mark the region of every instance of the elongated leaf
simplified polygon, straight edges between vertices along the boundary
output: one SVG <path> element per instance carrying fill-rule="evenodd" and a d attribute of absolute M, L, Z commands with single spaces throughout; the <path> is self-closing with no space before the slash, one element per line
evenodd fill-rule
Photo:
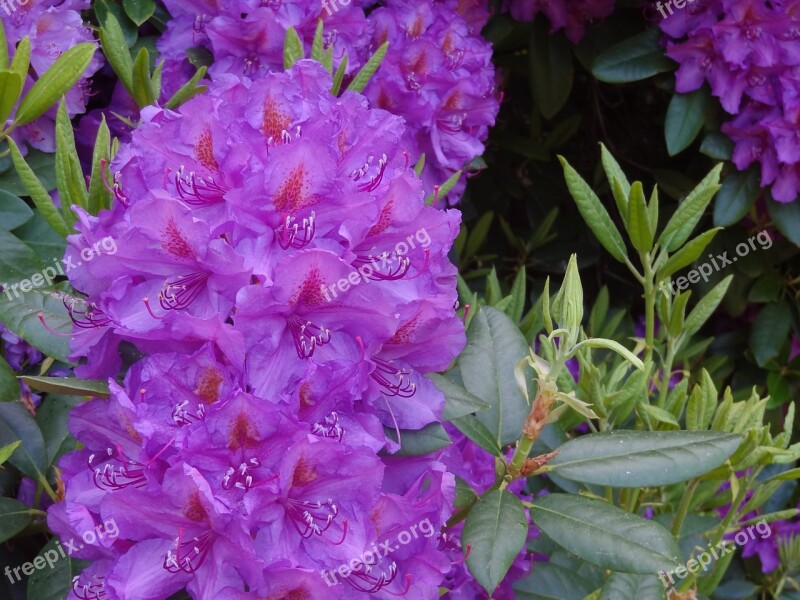
<path fill-rule="evenodd" d="M 605 145 L 601 143 L 601 160 L 608 182 L 616 201 L 620 213 L 623 217 L 627 215 L 627 205 L 631 187 L 626 176 L 618 163 L 608 150 Z M 613 184 L 616 178 L 619 182 L 619 189 Z"/>
<path fill-rule="evenodd" d="M 530 575 L 518 581 L 513 585 L 517 600 L 582 600 L 594 590 L 590 584 L 577 577 L 575 572 L 552 562 L 537 563 Z"/>
<path fill-rule="evenodd" d="M 526 301 L 526 270 L 523 264 L 515 279 L 511 291 L 512 303 L 507 312 L 509 316 L 514 323 L 519 323 L 523 314 Z"/>
<path fill-rule="evenodd" d="M 44 437 L 49 465 L 57 465 L 59 457 L 78 448 L 78 442 L 70 433 L 68 426 L 70 411 L 79 404 L 84 402 L 84 398 L 73 396 L 62 396 L 51 393 L 38 409 L 35 419 Z"/>
<path fill-rule="evenodd" d="M 394 456 L 417 456 L 429 454 L 450 445 L 452 441 L 440 423 L 432 423 L 419 430 L 400 430 L 400 441 L 397 437 L 397 431 L 391 428 L 384 427 L 385 435 L 396 442 L 400 442 L 401 446 L 400 450 L 395 453 Z"/>
<path fill-rule="evenodd" d="M 477 418 L 470 415 L 454 418 L 450 421 L 456 428 L 468 438 L 486 451 L 495 456 L 502 457 L 503 453 L 501 448 L 491 431 Z"/>
<path fill-rule="evenodd" d="M 23 86 L 23 82 L 18 73 L 10 71 L 0 71 L 0 123 L 4 124 L 11 113 L 18 99 Z"/>
<path fill-rule="evenodd" d="M 582 216 L 598 240 L 609 253 L 618 261 L 624 263 L 627 256 L 627 249 L 621 235 L 597 196 L 585 180 L 569 164 L 564 157 L 558 156 L 563 167 L 567 186 Z"/>
<path fill-rule="evenodd" d="M 346 72 L 348 61 L 348 57 L 349 56 L 345 55 L 338 66 L 333 78 L 333 82 L 331 90 L 331 94 L 335 96 L 339 95 L 344 76 Z"/>
<path fill-rule="evenodd" d="M 482 496 L 470 511 L 465 524 L 462 537 L 462 544 L 469 545 L 471 549 L 466 561 L 471 573 L 490 595 L 502 580 L 526 541 L 528 530 L 528 523 L 524 509 L 518 498 L 506 491 L 494 490 Z"/>
<path fill-rule="evenodd" d="M 208 87 L 204 85 L 197 86 L 197 83 L 204 77 L 207 70 L 207 66 L 200 66 L 190 80 L 179 89 L 169 100 L 165 105 L 165 108 L 173 110 L 177 108 L 195 96 L 205 91 Z"/>
<path fill-rule="evenodd" d="M 27 93 L 20 104 L 15 117 L 15 123 L 22 125 L 29 123 L 39 117 L 61 98 L 78 80 L 88 68 L 96 50 L 96 45 L 87 42 L 75 45 L 64 52 L 53 64 L 35 83 Z"/>
<path fill-rule="evenodd" d="M 720 189 L 719 180 L 722 164 L 720 163 L 693 189 L 680 205 L 667 224 L 659 238 L 659 243 L 671 252 L 676 250 L 686 242 L 699 221 L 715 193 Z"/>
<path fill-rule="evenodd" d="M 93 151 L 92 168 L 88 196 L 88 212 L 96 216 L 102 208 L 110 208 L 112 194 L 103 182 L 104 168 L 108 174 L 107 164 L 110 160 L 110 132 L 105 119 L 105 115 L 102 115 Z"/>
<path fill-rule="evenodd" d="M 55 206 L 51 197 L 38 178 L 22 156 L 15 142 L 11 138 L 7 138 L 10 148 L 12 158 L 15 168 L 27 191 L 44 220 L 61 236 L 65 237 L 69 234 L 70 230 L 61 214 Z"/>
<path fill-rule="evenodd" d="M 72 330 L 72 322 L 63 303 L 64 293 L 59 293 L 33 290 L 12 301 L 0 301 L 0 320 L 6 327 L 45 354 L 65 363 L 70 362 L 67 356 L 69 352 L 67 340 Z M 64 335 L 56 335 L 44 328 L 37 317 L 40 312 L 50 329 L 59 332 Z"/>
<path fill-rule="evenodd" d="M 458 182 L 463 172 L 461 169 L 449 177 L 434 193 L 429 195 L 425 200 L 427 205 L 434 205 L 436 201 L 446 197 Z"/>
<path fill-rule="evenodd" d="M 543 116 L 548 119 L 553 118 L 568 99 L 573 83 L 573 68 L 572 45 L 565 36 L 557 35 L 551 35 L 543 21 L 539 20 L 534 23 L 533 33 L 530 38 L 530 48 L 529 57 L 531 89 L 535 104 Z"/>
<path fill-rule="evenodd" d="M 16 381 L 16 375 L 6 360 L 0 355 L 0 402 L 10 402 L 19 399 L 20 395 L 20 389 L 19 385 Z"/>
<path fill-rule="evenodd" d="M 324 24 L 323 19 L 318 19 L 314 37 L 312 44 L 311 58 L 321 63 L 324 56 L 324 45 L 323 36 Z"/>
<path fill-rule="evenodd" d="M 627 349 L 616 341 L 602 338 L 590 338 L 576 345 L 576 349 L 583 347 L 604 349 L 613 351 L 627 360 L 638 369 L 643 370 L 645 366 L 640 359 Z"/>
<path fill-rule="evenodd" d="M 77 205 L 85 209 L 88 207 L 88 194 L 75 144 L 73 128 L 66 109 L 66 101 L 62 98 L 57 114 L 56 125 L 56 174 L 61 201 L 67 207 Z"/>
<path fill-rule="evenodd" d="M 9 68 L 13 72 L 18 74 L 23 85 L 23 87 L 30 67 L 31 46 L 30 41 L 28 36 L 24 36 L 18 44 Z"/>
<path fill-rule="evenodd" d="M 4 542 L 13 537 L 27 527 L 31 520 L 31 511 L 28 506 L 14 499 L 5 497 L 0 497 L 0 543 Z"/>
<path fill-rule="evenodd" d="M 666 588 L 656 575 L 640 575 L 616 572 L 611 574 L 604 587 L 599 600 L 666 600 Z"/>
<path fill-rule="evenodd" d="M 701 299 L 687 317 L 684 326 L 684 334 L 687 338 L 698 331 L 716 309 L 724 297 L 732 280 L 733 275 L 729 275 L 721 281 L 707 294 Z"/>
<path fill-rule="evenodd" d="M 735 172 L 728 175 L 723 179 L 721 187 L 715 200 L 713 214 L 714 224 L 723 227 L 732 225 L 739 222 L 755 203 L 761 193 L 758 170 L 756 167 L 743 172 Z"/>
<path fill-rule="evenodd" d="M 374 74 L 380 66 L 386 54 L 389 44 L 388 42 L 384 42 L 369 59 L 349 85 L 346 91 L 361 92 L 364 90 Z"/>
<path fill-rule="evenodd" d="M 673 95 L 668 108 L 665 123 L 665 137 L 669 155 L 673 156 L 685 149 L 693 142 L 701 130 L 705 121 L 705 113 L 710 97 L 705 87 L 690 93 Z"/>
<path fill-rule="evenodd" d="M 0 448 L 0 465 L 4 464 L 22 443 L 21 441 L 17 441 Z"/>
<path fill-rule="evenodd" d="M 632 186 L 629 198 L 627 220 L 627 227 L 630 238 L 633 245 L 639 252 L 647 253 L 652 249 L 653 243 L 653 231 L 651 227 L 646 201 L 641 183 L 637 181 Z"/>
<path fill-rule="evenodd" d="M 294 27 L 290 26 L 287 30 L 284 44 L 283 63 L 286 70 L 290 69 L 296 62 L 304 57 L 304 51 L 302 41 Z"/>
<path fill-rule="evenodd" d="M 133 60 L 120 23 L 111 11 L 107 11 L 105 18 L 101 20 L 102 26 L 99 30 L 99 37 L 104 55 L 127 90 L 133 97 Z"/>
<path fill-rule="evenodd" d="M 516 383 L 514 372 L 516 365 L 530 352 L 527 343 L 517 327 L 505 314 L 491 307 L 482 307 L 474 316 L 467 332 L 468 341 L 467 346 L 459 358 L 458 362 L 465 387 L 468 391 L 488 403 L 490 407 L 477 413 L 477 417 L 489 430 L 501 446 L 512 443 L 520 437 L 522 426 L 530 409 L 528 402 Z M 533 372 L 527 369 L 528 380 L 532 380 Z"/>
<path fill-rule="evenodd" d="M 439 374 L 434 373 L 426 375 L 444 395 L 446 402 L 442 419 L 446 421 L 473 413 L 489 407 L 487 403 L 468 391 L 462 386 Z"/>
<path fill-rule="evenodd" d="M 39 600 L 62 600 L 68 597 L 73 589 L 73 579 L 89 563 L 74 559 L 70 556 L 62 557 L 56 546 L 57 538 L 52 538 L 42 549 L 38 556 L 47 561 L 51 561 L 48 557 L 56 553 L 58 559 L 52 563 L 52 567 L 34 570 L 33 574 L 28 581 L 27 592 L 27 598 Z M 52 562 L 48 562 L 48 567 Z"/>
<path fill-rule="evenodd" d="M 104 381 L 81 379 L 71 377 L 19 376 L 19 379 L 26 383 L 32 388 L 40 391 L 67 395 L 88 396 L 103 398 L 108 397 L 109 393 L 108 383 Z"/>
<path fill-rule="evenodd" d="M 149 53 L 146 47 L 142 46 L 137 54 L 133 64 L 132 73 L 132 94 L 139 107 L 143 108 L 155 102 L 155 93 L 150 73 L 150 64 Z"/>
<path fill-rule="evenodd" d="M 618 571 L 651 575 L 662 570 L 669 570 L 676 567 L 680 551 L 675 540 L 663 526 L 600 501 L 584 497 L 558 493 L 545 496 L 536 500 L 530 510 L 532 519 L 552 540 L 570 552 L 597 566 Z"/>
<path fill-rule="evenodd" d="M 0 69 L 6 69 L 8 66 L 8 62 L 9 54 L 8 56 L 7 38 L 3 24 L 1 19 L 0 21 Z"/>
<path fill-rule="evenodd" d="M 4 190 L 0 189 L 0 229 L 7 230 L 13 230 L 23 225 L 33 218 L 34 214 L 28 205 L 18 197 Z"/>
<path fill-rule="evenodd" d="M 547 465 L 547 469 L 565 478 L 580 482 L 615 487 L 645 487 L 674 484 L 701 475 L 719 466 L 737 449 L 742 438 L 738 435 L 715 432 L 665 431 L 652 432 L 620 430 L 586 435 L 569 441 L 559 448 L 559 454 Z"/>
<path fill-rule="evenodd" d="M 697 260 L 703 253 L 705 249 L 721 228 L 715 228 L 701 234 L 687 243 L 677 252 L 669 258 L 659 270 L 657 276 L 658 281 L 663 280 Z"/>
<path fill-rule="evenodd" d="M 649 28 L 645 32 L 616 44 L 596 58 L 592 66 L 592 72 L 597 79 L 610 83 L 623 83 L 642 80 L 662 72 L 666 72 L 674 69 L 675 63 L 665 56 L 663 49 L 659 45 L 661 34 L 659 28 Z"/>
<path fill-rule="evenodd" d="M 782 302 L 765 305 L 760 311 L 752 327 L 750 343 L 754 356 L 758 365 L 763 367 L 772 359 L 777 357 L 788 338 L 791 331 L 792 323 L 791 311 L 788 305 Z"/>
<path fill-rule="evenodd" d="M 13 402 L 0 403 L 0 448 L 18 441 L 23 442 L 10 457 L 8 462 L 25 474 L 37 481 L 47 468 L 47 457 L 43 437 L 31 414 L 25 409 L 21 403 Z"/>
<path fill-rule="evenodd" d="M 24 283 L 25 289 L 31 290 L 37 283 L 30 282 L 31 278 L 41 278 L 40 272 L 43 268 L 43 264 L 33 250 L 26 245 L 10 232 L 0 229 L 0 284 L 3 288 L 3 296 L 0 296 L 0 301 L 10 301 L 26 292 L 21 287 Z M 39 285 L 45 284 L 43 277 Z"/>

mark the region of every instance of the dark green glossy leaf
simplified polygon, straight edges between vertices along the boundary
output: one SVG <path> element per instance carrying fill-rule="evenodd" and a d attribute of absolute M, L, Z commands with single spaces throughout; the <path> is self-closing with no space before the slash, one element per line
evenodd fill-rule
<path fill-rule="evenodd" d="M 623 83 L 642 80 L 663 72 L 672 71 L 676 64 L 666 57 L 663 50 L 660 46 L 661 33 L 659 29 L 655 27 L 617 44 L 595 58 L 592 68 L 592 72 L 597 79 L 610 83 Z"/>

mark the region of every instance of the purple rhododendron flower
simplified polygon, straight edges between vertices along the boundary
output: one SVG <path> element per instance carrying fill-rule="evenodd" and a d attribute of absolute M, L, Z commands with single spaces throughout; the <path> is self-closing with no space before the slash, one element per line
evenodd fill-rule
<path fill-rule="evenodd" d="M 740 171 L 755 163 L 761 163 L 761 187 L 771 186 L 772 197 L 781 202 L 794 201 L 800 192 L 800 155 L 797 142 L 797 125 L 800 112 L 800 86 L 797 75 L 800 62 L 800 5 L 797 1 L 777 2 L 726 0 L 698 0 L 660 21 L 661 28 L 670 37 L 667 54 L 680 64 L 676 76 L 676 91 L 683 93 L 694 91 L 707 82 L 713 95 L 719 98 L 722 106 L 734 118 L 722 126 L 722 131 L 734 141 L 733 162 Z"/>
<path fill-rule="evenodd" d="M 551 23 L 551 31 L 564 30 L 566 36 L 574 43 L 578 43 L 585 34 L 586 26 L 592 22 L 608 17 L 613 11 L 615 7 L 615 0 L 506 0 L 504 5 L 514 18 L 521 21 L 532 21 L 538 13 L 543 13 Z"/>
<path fill-rule="evenodd" d="M 88 297 L 68 304 L 75 326 L 72 348 L 80 377 L 114 377 L 120 370 L 124 351 L 137 357 L 120 384 L 109 378 L 110 398 L 82 403 L 71 413 L 70 430 L 84 447 L 61 459 L 66 498 L 49 510 L 48 524 L 66 540 L 113 519 L 120 536 L 87 544 L 75 555 L 95 562 L 75 580 L 71 598 L 162 599 L 184 588 L 195 598 L 359 597 L 367 591 L 382 599 L 398 596 L 435 599 L 453 560 L 438 534 L 450 515 L 456 483 L 438 455 L 393 457 L 401 432 L 441 421 L 444 397 L 423 374 L 445 369 L 465 344 L 464 326 L 455 313 L 455 268 L 446 257 L 459 229 L 460 213 L 425 206 L 422 185 L 403 150 L 403 120 L 373 107 L 359 94 L 330 95 L 331 75 L 316 62 L 302 60 L 286 73 L 270 73 L 255 81 L 222 74 L 205 94 L 172 111 L 149 107 L 142 111 L 142 122 L 113 163 L 116 205 L 94 217 L 82 211 L 66 257 L 109 237 L 118 251 L 97 256 L 68 271 L 73 286 Z M 386 542 L 396 541 L 392 553 L 377 551 Z"/>
<path fill-rule="evenodd" d="M 388 41 L 391 50 L 365 91 L 373 105 L 403 117 L 409 125 L 403 143 L 414 161 L 425 153 L 426 165 L 423 173 L 426 191 L 436 190 L 456 172 L 462 170 L 483 153 L 485 140 L 499 110 L 491 45 L 479 35 L 479 30 L 459 14 L 457 2 L 409 3 L 398 0 L 389 0 L 369 15 L 374 27 L 373 47 L 377 47 Z M 449 195 L 451 199 L 459 199 L 465 186 L 464 177 Z"/>
<path fill-rule="evenodd" d="M 6 10 L 2 22 L 8 45 L 9 60 L 13 57 L 17 44 L 23 37 L 28 36 L 31 44 L 30 68 L 23 87 L 23 96 L 56 60 L 64 52 L 79 43 L 93 41 L 91 30 L 84 25 L 80 11 L 90 7 L 89 0 L 45 0 L 38 2 L 15 3 L 11 6 L 13 10 Z M 10 136 L 21 146 L 21 151 L 26 152 L 25 143 L 44 152 L 55 152 L 55 124 L 56 106 L 32 122 L 15 129 Z M 77 84 L 70 89 L 65 96 L 67 110 L 70 117 L 84 113 L 89 95 L 89 78 L 101 67 L 102 59 L 97 53 Z M 10 121 L 15 116 L 12 111 Z"/>

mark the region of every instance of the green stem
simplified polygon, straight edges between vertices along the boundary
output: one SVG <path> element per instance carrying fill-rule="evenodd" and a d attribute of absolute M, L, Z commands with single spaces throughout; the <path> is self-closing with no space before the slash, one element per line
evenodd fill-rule
<path fill-rule="evenodd" d="M 680 534 L 680 532 L 686 517 L 693 497 L 696 490 L 700 483 L 700 479 L 694 479 L 687 487 L 682 499 L 677 513 L 673 522 L 672 531 L 673 536 L 677 538 Z"/>
<path fill-rule="evenodd" d="M 659 408 L 664 408 L 665 406 L 671 378 L 671 372 L 675 356 L 675 350 L 672 336 L 667 336 L 667 355 L 663 367 L 663 374 L 659 394 L 659 399 L 658 404 Z"/>
<path fill-rule="evenodd" d="M 641 257 L 644 268 L 644 292 L 646 320 L 646 332 L 645 339 L 646 347 L 645 362 L 651 360 L 654 348 L 655 328 L 655 312 L 656 290 L 650 256 L 644 253 Z"/>

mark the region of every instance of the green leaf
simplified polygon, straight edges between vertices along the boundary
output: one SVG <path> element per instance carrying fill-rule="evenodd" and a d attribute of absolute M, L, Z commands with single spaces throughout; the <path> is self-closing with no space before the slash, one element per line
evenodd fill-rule
<path fill-rule="evenodd" d="M 767 203 L 768 213 L 777 229 L 788 239 L 794 244 L 800 246 L 800 202 L 779 203 L 771 199 Z"/>
<path fill-rule="evenodd" d="M 324 24 L 323 19 L 318 19 L 312 46 L 311 54 L 311 58 L 321 63 L 324 56 L 324 47 L 323 36 Z"/>
<path fill-rule="evenodd" d="M 41 277 L 40 272 L 44 266 L 38 256 L 26 245 L 10 232 L 0 229 L 0 286 L 4 287 L 3 294 L 0 298 L 0 302 L 9 302 L 14 298 L 25 293 L 19 287 L 10 289 L 28 279 L 26 286 L 32 288 L 36 285 L 29 280 L 33 277 Z M 45 283 L 43 277 L 40 286 Z"/>
<path fill-rule="evenodd" d="M 0 448 L 0 465 L 4 464 L 16 450 L 21 444 L 21 441 L 17 441 Z"/>
<path fill-rule="evenodd" d="M 685 94 L 676 93 L 672 98 L 668 107 L 665 123 L 665 137 L 669 155 L 674 156 L 689 146 L 695 139 L 701 130 L 705 121 L 705 114 L 710 98 L 708 92 L 704 87 L 693 92 Z"/>
<path fill-rule="evenodd" d="M 748 293 L 747 300 L 752 303 L 768 303 L 777 302 L 780 298 L 786 284 L 785 278 L 780 273 L 771 272 L 765 274 L 755 281 Z"/>
<path fill-rule="evenodd" d="M 567 479 L 580 482 L 615 487 L 646 487 L 674 484 L 701 475 L 719 466 L 737 449 L 742 438 L 738 435 L 714 432 L 668 431 L 640 431 L 621 430 L 585 435 L 567 442 L 559 448 L 559 454 L 545 468 Z"/>
<path fill-rule="evenodd" d="M 397 432 L 395 429 L 384 427 L 386 436 L 396 442 L 400 441 L 401 449 L 391 456 L 417 456 L 429 454 L 441 449 L 453 443 L 440 423 L 432 423 L 419 430 L 400 430 L 400 440 L 397 439 Z"/>
<path fill-rule="evenodd" d="M 716 309 L 724 297 L 733 278 L 733 275 L 729 275 L 721 281 L 707 294 L 701 299 L 687 317 L 685 321 L 683 334 L 687 338 L 698 331 Z"/>
<path fill-rule="evenodd" d="M 705 232 L 690 241 L 668 259 L 659 270 L 657 276 L 657 281 L 662 281 L 673 274 L 696 261 L 701 256 L 708 245 L 722 228 L 718 227 Z"/>
<path fill-rule="evenodd" d="M 22 441 L 22 443 L 11 456 L 8 462 L 26 475 L 38 481 L 47 468 L 47 457 L 43 437 L 32 416 L 22 404 L 17 402 L 0 403 L 0 448 L 18 441 Z"/>
<path fill-rule="evenodd" d="M 386 54 L 389 45 L 388 41 L 383 43 L 362 68 L 347 88 L 347 91 L 359 92 L 360 94 L 364 90 L 374 74 L 380 66 Z"/>
<path fill-rule="evenodd" d="M 613 572 L 607 581 L 600 596 L 600 600 L 665 600 L 667 590 L 656 575 L 640 575 L 628 573 Z"/>
<path fill-rule="evenodd" d="M 445 396 L 445 408 L 442 418 L 446 421 L 474 413 L 481 410 L 489 407 L 489 405 L 479 398 L 469 392 L 462 386 L 439 374 L 432 373 L 426 375 Z"/>
<path fill-rule="evenodd" d="M 101 21 L 102 25 L 99 30 L 99 37 L 102 47 L 103 53 L 124 86 L 133 98 L 133 62 L 130 51 L 120 24 L 116 17 L 109 11 Z"/>
<path fill-rule="evenodd" d="M 45 261 L 51 261 L 56 257 L 64 256 L 66 244 L 65 239 L 55 232 L 44 220 L 39 211 L 36 211 L 32 219 L 22 226 L 15 229 L 14 234 L 36 253 L 39 257 Z"/>
<path fill-rule="evenodd" d="M 84 209 L 88 208 L 88 194 L 75 144 L 73 127 L 67 112 L 65 99 L 62 98 L 57 114 L 56 125 L 56 175 L 60 197 L 62 204 L 62 210 L 70 210 L 71 205 L 77 205 Z"/>
<path fill-rule="evenodd" d="M 33 218 L 34 214 L 28 205 L 18 197 L 4 190 L 0 189 L 0 229 L 5 230 L 10 230 L 15 229 L 26 223 Z"/>
<path fill-rule="evenodd" d="M 28 506 L 14 499 L 5 497 L 0 497 L 0 544 L 7 541 L 26 528 L 32 519 L 31 510 Z"/>
<path fill-rule="evenodd" d="M 759 173 L 756 167 L 743 172 L 733 172 L 724 178 L 714 203 L 713 220 L 716 226 L 726 227 L 739 222 L 749 212 L 762 192 L 759 183 Z"/>
<path fill-rule="evenodd" d="M 339 95 L 344 76 L 346 72 L 348 61 L 348 57 L 349 56 L 345 55 L 338 66 L 333 78 L 333 82 L 331 90 L 331 94 L 335 96 Z"/>
<path fill-rule="evenodd" d="M 689 193 L 670 219 L 659 238 L 658 242 L 670 252 L 677 250 L 689 237 L 699 221 L 715 193 L 720 189 L 719 178 L 722 167 L 721 162 Z"/>
<path fill-rule="evenodd" d="M 530 79 L 531 90 L 535 104 L 543 116 L 548 119 L 553 118 L 563 106 L 569 97 L 573 83 L 573 68 L 572 45 L 563 34 L 551 34 L 543 20 L 536 20 L 530 40 L 529 57 Z"/>
<path fill-rule="evenodd" d="M 126 15 L 139 27 L 155 14 L 156 5 L 154 0 L 123 0 L 123 5 Z"/>
<path fill-rule="evenodd" d="M 530 575 L 514 583 L 513 589 L 517 600 L 583 600 L 593 589 L 589 584 L 577 577 L 575 572 L 552 562 L 537 563 Z"/>
<path fill-rule="evenodd" d="M 434 193 L 427 196 L 425 201 L 427 205 L 433 205 L 438 200 L 447 196 L 449 193 L 455 186 L 458 182 L 463 172 L 461 169 L 452 175 L 440 186 L 436 190 L 436 185 Z"/>
<path fill-rule="evenodd" d="M 528 355 L 529 349 L 527 342 L 515 324 L 503 313 L 491 307 L 481 307 L 474 316 L 467 331 L 467 344 L 458 361 L 465 388 L 470 392 L 489 404 L 489 408 L 479 411 L 476 416 L 489 430 L 500 445 L 510 444 L 519 438 L 522 426 L 530 409 L 528 402 L 516 383 L 514 371 L 517 364 Z M 530 370 L 528 379 L 533 378 Z"/>
<path fill-rule="evenodd" d="M 629 197 L 627 220 L 627 228 L 632 244 L 637 251 L 644 253 L 649 252 L 653 246 L 653 231 L 651 227 L 646 201 L 641 183 L 637 181 L 633 183 Z"/>
<path fill-rule="evenodd" d="M 523 314 L 526 301 L 526 270 L 524 264 L 517 275 L 512 286 L 511 293 L 512 303 L 507 311 L 508 315 L 514 323 L 519 323 Z"/>
<path fill-rule="evenodd" d="M 20 389 L 19 385 L 16 381 L 16 374 L 5 359 L 0 354 L 0 402 L 9 402 L 16 401 L 20 396 Z"/>
<path fill-rule="evenodd" d="M 63 237 L 67 236 L 70 230 L 61 214 L 55 206 L 51 197 L 36 175 L 22 156 L 16 144 L 12 138 L 7 138 L 10 148 L 12 159 L 17 172 L 40 214 L 55 231 Z"/>
<path fill-rule="evenodd" d="M 626 176 L 618 163 L 607 149 L 605 145 L 601 143 L 601 160 L 608 182 L 616 201 L 621 216 L 625 217 L 627 214 L 628 195 L 630 194 L 631 186 Z M 619 181 L 619 187 L 615 186 L 615 179 Z"/>
<path fill-rule="evenodd" d="M 284 69 L 288 70 L 299 60 L 304 59 L 304 51 L 302 41 L 294 27 L 290 26 L 287 30 L 284 42 L 284 50 L 283 57 Z"/>
<path fill-rule="evenodd" d="M 640 414 L 643 414 L 659 423 L 664 423 L 675 427 L 673 428 L 679 430 L 680 426 L 675 416 L 665 409 L 657 406 L 651 405 L 645 402 L 641 402 L 638 406 L 638 410 Z"/>
<path fill-rule="evenodd" d="M 470 233 L 468 237 L 462 258 L 466 260 L 475 255 L 485 240 L 494 217 L 493 211 L 488 211 L 482 215 Z"/>
<path fill-rule="evenodd" d="M 195 96 L 206 91 L 207 86 L 203 85 L 198 86 L 197 83 L 205 76 L 208 66 L 200 66 L 191 79 L 178 90 L 169 100 L 165 105 L 166 109 L 174 110 Z"/>
<path fill-rule="evenodd" d="M 96 45 L 87 42 L 75 45 L 64 52 L 53 64 L 34 84 L 24 97 L 17 110 L 14 122 L 20 126 L 31 122 L 43 114 L 74 85 L 87 69 L 96 51 Z"/>
<path fill-rule="evenodd" d="M 518 498 L 507 491 L 493 490 L 482 496 L 469 512 L 462 534 L 462 544 L 470 546 L 471 550 L 467 556 L 466 561 L 470 571 L 475 578 L 490 595 L 503 579 L 514 560 L 526 542 L 529 527 L 524 508 Z"/>
<path fill-rule="evenodd" d="M 49 394 L 39 407 L 35 419 L 41 431 L 45 441 L 49 465 L 56 465 L 61 456 L 78 448 L 78 442 L 71 434 L 68 427 L 70 412 L 77 405 L 85 401 L 84 398 L 71 396 L 62 396 L 54 394 Z"/>
<path fill-rule="evenodd" d="M 615 352 L 624 358 L 638 369 L 643 370 L 645 366 L 640 359 L 619 343 L 613 340 L 601 338 L 589 338 L 576 345 L 574 349 L 576 350 L 583 347 L 590 348 L 596 348 L 609 350 Z"/>
<path fill-rule="evenodd" d="M 146 47 L 142 46 L 139 50 L 134 61 L 132 71 L 132 96 L 140 108 L 153 104 L 155 101 L 155 93 L 150 73 L 150 64 L 149 53 Z"/>
<path fill-rule="evenodd" d="M 24 36 L 18 44 L 9 68 L 13 72 L 18 74 L 23 85 L 24 86 L 30 65 L 31 47 L 30 41 L 28 36 Z"/>
<path fill-rule="evenodd" d="M 680 551 L 674 539 L 665 528 L 658 524 L 601 501 L 567 494 L 557 493 L 538 498 L 530 509 L 532 519 L 541 530 L 555 542 L 570 552 L 599 567 L 618 571 L 653 575 L 661 570 L 669 570 L 676 567 Z"/>
<path fill-rule="evenodd" d="M 48 566 L 52 564 L 52 568 L 36 569 L 28 581 L 27 592 L 27 597 L 39 600 L 62 600 L 70 595 L 73 588 L 73 580 L 88 563 L 84 561 L 73 560 L 69 555 L 62 557 L 56 545 L 57 538 L 52 538 L 42 549 L 38 555 L 47 561 L 49 556 L 57 556 L 56 560 L 49 559 Z"/>
<path fill-rule="evenodd" d="M 658 28 L 650 28 L 644 32 L 617 44 L 596 57 L 592 66 L 592 72 L 597 79 L 610 83 L 623 83 L 637 81 L 648 78 L 659 73 L 670 71 L 675 68 L 675 63 L 665 56 L 664 51 L 660 46 L 661 33 Z"/>
<path fill-rule="evenodd" d="M 583 218 L 598 240 L 609 253 L 618 261 L 624 263 L 627 257 L 627 249 L 621 235 L 597 196 L 585 180 L 569 164 L 564 157 L 558 156 L 563 167 L 567 186 Z"/>
<path fill-rule="evenodd" d="M 90 396 L 101 398 L 106 398 L 109 394 L 109 387 L 107 381 L 80 379 L 72 377 L 19 376 L 19 379 L 34 389 L 44 392 L 61 394 L 65 395 Z"/>
<path fill-rule="evenodd" d="M 791 311 L 788 305 L 784 303 L 766 304 L 760 311 L 751 329 L 750 345 L 757 363 L 762 369 L 771 360 L 777 357 L 788 338 L 792 327 L 792 318 Z"/>
<path fill-rule="evenodd" d="M 101 209 L 106 209 L 111 207 L 112 195 L 102 179 L 109 174 L 108 165 L 110 158 L 110 132 L 106 122 L 105 115 L 102 115 L 93 151 L 92 166 L 88 197 L 88 212 L 93 215 L 97 215 Z"/>
<path fill-rule="evenodd" d="M 699 149 L 701 153 L 715 160 L 722 161 L 727 161 L 731 160 L 733 147 L 733 142 L 726 136 L 718 132 L 708 134 L 703 140 Z"/>
<path fill-rule="evenodd" d="M 52 292 L 33 290 L 12 301 L 0 301 L 0 320 L 6 327 L 45 354 L 65 363 L 71 363 L 67 357 L 69 350 L 67 341 L 72 331 L 72 322 L 63 303 L 64 294 Z M 40 312 L 48 327 L 63 335 L 55 335 L 43 327 L 38 318 Z"/>
<path fill-rule="evenodd" d="M 19 95 L 22 89 L 23 82 L 18 73 L 8 70 L 0 71 L 0 124 L 4 125 L 19 98 Z"/>
<path fill-rule="evenodd" d="M 8 57 L 9 59 L 8 50 L 8 42 L 2 20 L 0 20 L 0 69 L 5 70 L 8 66 Z"/>
<path fill-rule="evenodd" d="M 491 454 L 498 457 L 503 457 L 503 453 L 501 448 L 491 431 L 479 420 L 475 417 L 470 415 L 466 415 L 461 417 L 452 418 L 450 422 L 462 433 L 468 438 L 482 448 Z"/>

